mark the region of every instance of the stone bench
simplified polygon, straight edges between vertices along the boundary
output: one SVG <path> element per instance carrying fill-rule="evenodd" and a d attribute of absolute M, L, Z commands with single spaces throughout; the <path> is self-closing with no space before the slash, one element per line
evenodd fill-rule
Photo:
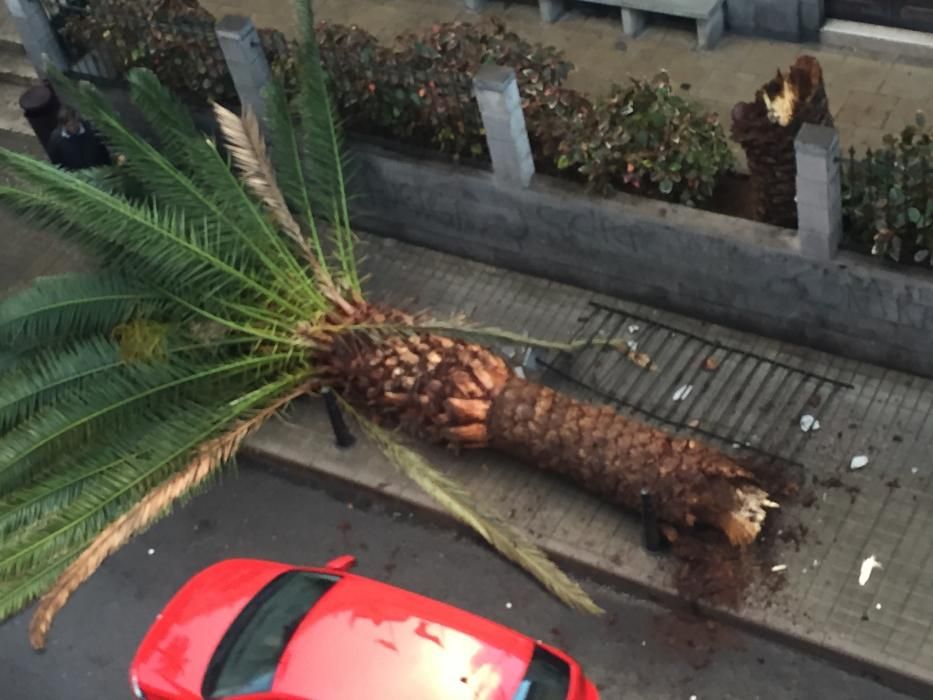
<path fill-rule="evenodd" d="M 624 33 L 633 38 L 644 30 L 648 13 L 655 13 L 687 18 L 696 20 L 698 40 L 698 47 L 702 49 L 714 48 L 721 37 L 724 27 L 724 0 L 613 0 L 601 4 L 620 5 Z"/>

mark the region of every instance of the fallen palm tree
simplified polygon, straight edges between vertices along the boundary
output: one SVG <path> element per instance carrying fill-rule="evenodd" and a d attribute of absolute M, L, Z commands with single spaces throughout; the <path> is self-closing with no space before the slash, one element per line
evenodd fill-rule
<path fill-rule="evenodd" d="M 189 115 L 147 70 L 130 73 L 132 98 L 159 137 L 159 149 L 131 133 L 95 89 L 58 82 L 122 156 L 120 170 L 70 174 L 20 154 L 0 150 L 0 161 L 22 184 L 0 188 L 0 203 L 77 241 L 102 263 L 98 272 L 44 279 L 0 305 L 0 342 L 9 351 L 0 383 L 0 614 L 8 616 L 45 592 L 30 629 L 33 646 L 43 647 L 52 618 L 71 593 L 114 551 L 228 463 L 245 436 L 299 395 L 334 389 L 365 418 L 453 448 L 495 447 L 575 480 L 589 491 L 628 508 L 638 507 L 641 488 L 651 489 L 668 532 L 701 524 L 720 529 L 738 547 L 752 543 L 771 503 L 751 473 L 708 445 L 674 437 L 603 407 L 588 405 L 520 378 L 502 357 L 469 339 L 478 335 L 514 339 L 508 332 L 416 316 L 366 301 L 358 272 L 346 196 L 343 156 L 317 51 L 308 0 L 297 3 L 304 36 L 299 55 L 299 93 L 289 102 L 281 85 L 272 83 L 267 108 L 268 150 L 256 118 L 215 108 L 225 150 L 198 131 Z M 363 423 L 389 458 L 441 504 L 575 609 L 599 612 L 592 600 L 522 535 L 469 500 L 468 494 L 381 427 Z M 122 193 L 125 182 L 149 195 L 142 201 Z M 569 349 L 569 345 L 525 338 L 526 344 Z"/>

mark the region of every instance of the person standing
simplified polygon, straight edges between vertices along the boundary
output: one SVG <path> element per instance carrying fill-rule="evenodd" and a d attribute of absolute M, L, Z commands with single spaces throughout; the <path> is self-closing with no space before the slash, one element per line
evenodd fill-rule
<path fill-rule="evenodd" d="M 53 133 L 49 142 L 48 153 L 52 163 L 67 170 L 78 170 L 86 168 L 109 165 L 112 161 L 109 152 L 94 130 L 85 122 L 73 108 L 63 106 L 58 113 L 58 127 Z"/>

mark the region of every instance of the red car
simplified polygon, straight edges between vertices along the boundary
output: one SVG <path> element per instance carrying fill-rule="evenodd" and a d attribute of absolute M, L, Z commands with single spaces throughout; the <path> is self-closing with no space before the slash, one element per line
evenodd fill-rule
<path fill-rule="evenodd" d="M 488 620 L 434 600 L 348 572 L 356 562 L 352 556 L 342 556 L 317 569 L 264 561 L 243 559 L 223 561 L 197 574 L 173 597 L 146 635 L 131 665 L 130 680 L 135 697 L 147 700 L 516 700 L 598 700 L 598 693 L 575 660 L 558 650 Z"/>

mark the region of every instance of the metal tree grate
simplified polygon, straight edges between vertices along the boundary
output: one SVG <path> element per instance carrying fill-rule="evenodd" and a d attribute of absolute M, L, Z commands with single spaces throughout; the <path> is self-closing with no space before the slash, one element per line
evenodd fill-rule
<path fill-rule="evenodd" d="M 572 352 L 561 352 L 537 363 L 546 368 L 545 380 L 588 398 L 611 403 L 680 432 L 688 432 L 780 462 L 802 466 L 796 458 L 807 437 L 800 427 L 801 416 L 818 411 L 823 413 L 839 392 L 853 386 L 750 351 L 727 345 L 623 309 L 592 302 L 590 315 L 583 317 L 574 339 L 586 341 L 583 349 Z M 648 354 L 657 368 L 652 372 L 638 366 L 617 349 L 597 341 L 612 338 L 632 339 L 636 352 Z"/>

